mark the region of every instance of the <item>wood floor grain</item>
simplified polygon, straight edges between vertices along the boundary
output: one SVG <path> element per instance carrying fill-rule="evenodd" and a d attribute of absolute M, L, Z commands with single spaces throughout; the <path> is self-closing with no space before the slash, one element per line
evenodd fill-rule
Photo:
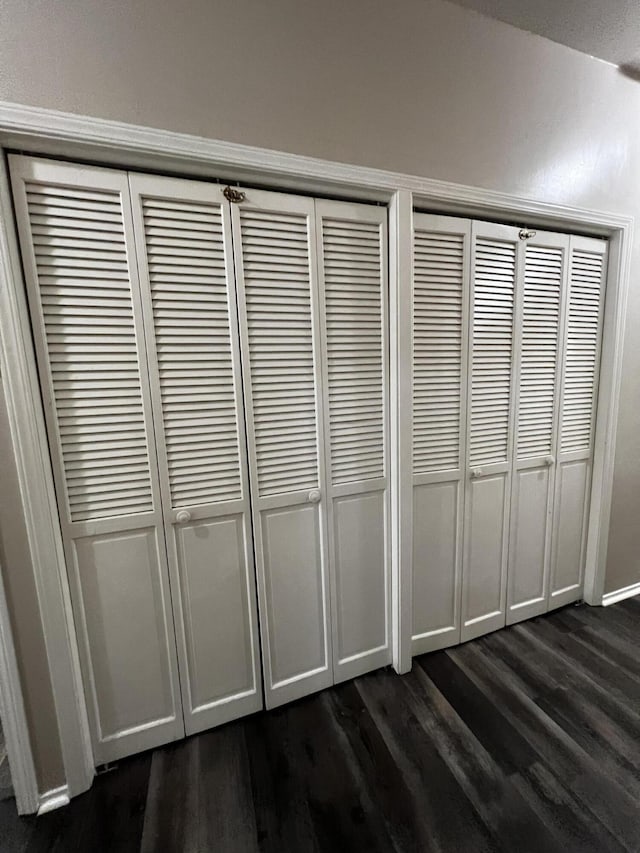
<path fill-rule="evenodd" d="M 379 671 L 273 711 L 259 714 L 131 759 L 97 778 L 91 790 L 63 809 L 40 818 L 17 818 L 12 801 L 0 802 L 0 852 L 13 853 L 92 851 L 164 853 L 297 853 L 352 852 L 531 853 L 619 853 L 640 851 L 640 598 L 605 608 L 573 607 L 503 630 L 455 648 L 416 658 L 411 674 L 400 678 L 389 670 Z"/>

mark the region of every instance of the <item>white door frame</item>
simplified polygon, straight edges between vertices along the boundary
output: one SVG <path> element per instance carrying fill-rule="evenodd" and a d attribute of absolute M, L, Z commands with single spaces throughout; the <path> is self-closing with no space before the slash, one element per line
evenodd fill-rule
<path fill-rule="evenodd" d="M 71 607 L 44 417 L 44 411 L 38 380 L 20 259 L 15 230 L 6 162 L 3 157 L 0 166 L 0 340 L 0 353 L 6 402 L 29 543 L 54 699 L 65 773 L 64 784 L 50 791 L 39 791 L 33 774 L 18 776 L 17 783 L 25 789 L 14 788 L 29 811 L 48 810 L 52 801 L 57 806 L 90 787 L 94 772 L 84 695 L 80 673 L 77 643 Z M 26 767 L 33 767 L 32 751 L 28 741 L 11 742 L 12 731 L 7 731 L 8 754 L 20 754 Z M 0 687 L 0 692 L 16 697 L 22 695 L 19 681 L 9 679 Z M 4 675 L 13 675 L 11 669 Z"/>
<path fill-rule="evenodd" d="M 633 222 L 633 218 L 537 201 L 518 196 L 372 168 L 352 166 L 308 157 L 0 101 L 0 148 L 161 172 L 206 179 L 266 183 L 275 188 L 389 203 L 390 229 L 391 406 L 393 616 L 394 667 L 401 673 L 410 670 L 412 552 L 410 347 L 412 268 L 412 209 L 524 222 L 529 226 L 578 231 L 610 238 L 609 262 L 593 472 L 593 498 L 590 512 L 584 599 L 591 604 L 602 604 L 613 478 L 614 457 Z M 49 793 L 62 802 L 90 787 L 94 770 L 49 454 L 4 157 L 0 166 L 0 336 L 7 402 L 32 555 L 64 761 L 66 785 Z M 12 752 L 28 751 L 28 745 L 11 745 Z"/>
<path fill-rule="evenodd" d="M 11 629 L 11 624 L 2 575 L 2 566 L 0 566 L 0 718 L 5 739 L 13 789 L 19 814 L 27 814 L 36 811 L 39 806 L 38 789 L 20 680 L 17 659 Z"/>

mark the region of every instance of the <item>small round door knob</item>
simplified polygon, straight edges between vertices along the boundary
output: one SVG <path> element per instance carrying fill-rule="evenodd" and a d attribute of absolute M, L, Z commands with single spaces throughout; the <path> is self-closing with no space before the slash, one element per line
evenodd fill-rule
<path fill-rule="evenodd" d="M 191 521 L 191 513 L 186 510 L 181 510 L 177 512 L 176 519 L 178 523 L 185 523 Z"/>
<path fill-rule="evenodd" d="M 308 499 L 311 503 L 316 503 L 320 502 L 321 498 L 321 493 L 319 489 L 314 489 L 309 492 Z"/>
<path fill-rule="evenodd" d="M 547 466 L 549 466 L 553 465 L 555 461 L 553 455 L 549 455 L 545 458 L 545 462 Z"/>

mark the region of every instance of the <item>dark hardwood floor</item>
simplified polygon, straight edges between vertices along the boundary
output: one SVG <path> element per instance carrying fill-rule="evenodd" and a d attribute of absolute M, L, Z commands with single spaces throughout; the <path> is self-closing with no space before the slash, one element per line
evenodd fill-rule
<path fill-rule="evenodd" d="M 374 851 L 494 851 L 550 853 L 554 851 L 640 851 L 640 598 L 606 608 L 573 607 L 501 631 L 450 650 L 416 658 L 411 675 L 400 678 L 390 671 L 380 671 L 271 712 L 260 714 L 126 761 L 96 779 L 93 788 L 66 808 L 40 818 L 16 818 L 13 802 L 0 802 L 0 850 L 20 851 L 271 851 L 278 853 Z"/>

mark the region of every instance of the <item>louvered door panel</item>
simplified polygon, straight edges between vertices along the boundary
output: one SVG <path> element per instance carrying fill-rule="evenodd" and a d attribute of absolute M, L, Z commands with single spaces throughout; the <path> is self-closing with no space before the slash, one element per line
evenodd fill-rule
<path fill-rule="evenodd" d="M 463 295 L 467 248 L 466 220 L 460 227 L 460 233 L 426 230 L 431 223 L 430 218 L 419 214 L 415 220 L 414 245 L 413 350 L 413 471 L 417 474 L 460 469 L 461 389 L 463 366 L 463 323 L 464 313 Z M 452 219 L 440 222 L 440 227 L 456 226 Z"/>
<path fill-rule="evenodd" d="M 535 244 L 528 243 L 525 252 L 525 267 L 521 313 L 522 331 L 518 391 L 517 434 L 517 459 L 522 460 L 551 454 L 553 450 L 555 412 L 557 400 L 557 374 L 561 294 L 564 282 L 564 268 L 566 252 L 563 239 L 550 234 L 547 239 L 560 245 L 540 245 L 544 237 L 540 234 L 535 237 Z"/>
<path fill-rule="evenodd" d="M 569 237 L 563 235 L 538 231 L 524 246 L 524 273 L 518 287 L 516 334 L 516 429 L 514 462 L 512 479 L 507 622 L 512 623 L 546 612 L 549 590 L 550 555 L 555 467 L 557 413 L 559 403 L 561 328 L 563 302 L 567 283 Z"/>
<path fill-rule="evenodd" d="M 315 247 L 314 200 L 282 194 L 248 191 L 245 203 L 232 206 L 232 214 L 242 348 L 258 584 L 261 616 L 266 703 L 270 708 L 332 683 L 329 621 L 326 535 L 323 521 L 325 493 L 320 380 L 319 323 Z"/>
<path fill-rule="evenodd" d="M 565 314 L 561 398 L 559 412 L 558 464 L 555 490 L 550 607 L 558 607 L 580 598 L 583 589 L 588 509 L 590 501 L 593 448 L 604 303 L 607 247 L 606 241 L 572 236 L 570 240 L 570 265 L 567 304 Z"/>
<path fill-rule="evenodd" d="M 320 220 L 327 358 L 330 467 L 331 483 L 337 485 L 384 477 L 384 389 L 385 383 L 383 258 L 385 254 L 383 227 L 384 212 L 379 213 L 372 222 L 331 218 L 331 211 L 347 215 L 346 205 L 318 202 Z M 355 216 L 367 216 L 374 208 L 349 206 Z"/>
<path fill-rule="evenodd" d="M 221 207 L 219 203 L 181 202 L 141 195 L 141 202 L 165 436 L 172 507 L 238 499 L 242 496 L 238 440 L 235 383 L 232 359 L 226 261 Z"/>
<path fill-rule="evenodd" d="M 12 182 L 47 421 L 66 556 L 69 570 L 96 761 L 103 762 L 168 741 L 184 733 L 180 708 L 169 587 L 163 537 L 153 431 L 127 183 L 123 173 L 18 157 L 11 157 Z"/>
<path fill-rule="evenodd" d="M 468 333 L 468 290 L 471 223 L 467 220 L 416 213 L 414 219 L 413 345 L 412 350 L 413 384 L 413 608 L 412 651 L 417 654 L 458 643 L 460 638 L 460 605 L 465 444 L 466 440 L 466 392 Z"/>
<path fill-rule="evenodd" d="M 151 511 L 152 501 L 145 419 L 143 410 L 139 367 L 120 194 L 103 190 L 58 188 L 26 183 L 26 195 L 60 441 L 71 521 L 82 521 Z M 101 230 L 108 222 L 110 230 Z M 101 229 L 94 228 L 97 219 Z"/>
<path fill-rule="evenodd" d="M 474 260 L 473 344 L 471 371 L 470 445 L 469 458 L 470 464 L 475 467 L 483 465 L 507 462 L 510 448 L 514 297 L 515 292 L 517 244 L 510 242 L 478 236 L 475 241 Z"/>
<path fill-rule="evenodd" d="M 243 209 L 240 213 L 242 228 L 242 258 L 244 274 L 246 310 L 259 494 L 263 497 L 314 488 L 318 486 L 318 460 L 313 336 L 309 261 L 309 235 L 307 218 L 301 215 L 284 213 L 277 215 Z"/>
<path fill-rule="evenodd" d="M 390 663 L 389 601 L 390 597 L 387 456 L 387 396 L 388 392 L 387 317 L 387 261 L 386 210 L 375 206 L 316 200 L 316 217 L 323 368 L 326 466 L 328 474 L 327 515 L 331 575 L 333 579 L 333 679 L 340 681 Z"/>
<path fill-rule="evenodd" d="M 591 450 L 600 347 L 601 319 L 601 306 L 603 302 L 605 261 L 602 241 L 595 242 L 595 248 L 581 248 L 581 243 L 574 239 L 572 247 L 570 287 L 565 348 L 561 430 L 561 450 L 564 454 Z"/>
<path fill-rule="evenodd" d="M 186 731 L 190 734 L 254 711 L 262 706 L 253 555 L 246 458 L 229 206 L 215 185 L 133 174 L 130 180 L 152 385 L 169 562 L 174 583 L 174 604 Z"/>
<path fill-rule="evenodd" d="M 469 437 L 468 458 L 470 482 L 466 497 L 461 639 L 465 641 L 505 624 L 511 456 L 514 430 L 514 323 L 516 283 L 521 269 L 522 246 L 515 228 L 485 223 L 473 223 L 471 291 L 471 320 L 469 402 Z"/>

